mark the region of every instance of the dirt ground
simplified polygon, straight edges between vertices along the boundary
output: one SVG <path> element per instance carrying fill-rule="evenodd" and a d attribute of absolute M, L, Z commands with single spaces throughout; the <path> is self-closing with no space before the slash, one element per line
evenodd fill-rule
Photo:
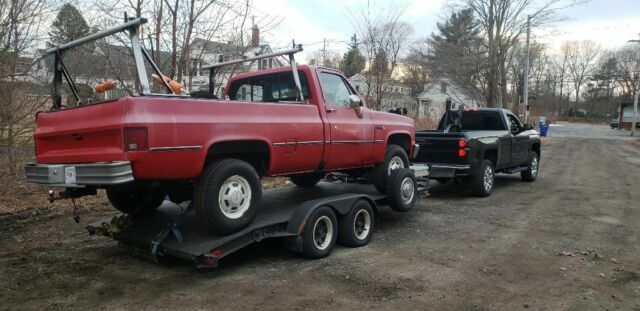
<path fill-rule="evenodd" d="M 278 240 L 265 241 L 224 259 L 220 267 L 212 270 L 196 270 L 190 262 L 177 261 L 155 264 L 133 256 L 110 239 L 88 235 L 83 224 L 115 213 L 108 205 L 82 209 L 81 225 L 74 223 L 67 209 L 32 208 L 22 212 L 0 215 L 0 309 L 12 310 L 127 309 L 169 310 L 180 309 L 285 310 L 328 309 L 439 310 L 640 310 L 640 148 L 621 136 L 595 139 L 571 136 L 573 125 L 564 123 L 562 127 L 551 128 L 551 137 L 544 139 L 540 178 L 534 183 L 523 183 L 518 176 L 498 175 L 494 194 L 484 199 L 471 197 L 455 183 L 434 186 L 431 196 L 421 200 L 413 211 L 403 214 L 384 210 L 372 241 L 367 247 L 353 249 L 337 247 L 327 259 L 307 260 L 285 250 Z M 593 131 L 605 131 L 607 126 L 589 125 Z"/>

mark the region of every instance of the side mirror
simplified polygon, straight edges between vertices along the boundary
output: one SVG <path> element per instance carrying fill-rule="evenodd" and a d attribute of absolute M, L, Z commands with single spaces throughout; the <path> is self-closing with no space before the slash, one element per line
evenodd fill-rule
<path fill-rule="evenodd" d="M 523 127 L 523 131 L 532 130 L 534 128 L 533 125 L 534 124 L 524 124 Z"/>
<path fill-rule="evenodd" d="M 350 107 L 354 108 L 361 107 L 362 105 L 362 101 L 358 95 L 353 94 L 349 96 L 349 103 Z"/>

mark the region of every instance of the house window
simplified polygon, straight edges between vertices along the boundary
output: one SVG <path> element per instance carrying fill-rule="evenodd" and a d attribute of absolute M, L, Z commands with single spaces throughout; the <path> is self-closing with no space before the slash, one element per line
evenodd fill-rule
<path fill-rule="evenodd" d="M 445 82 L 441 82 L 441 93 L 447 93 L 447 83 Z"/>

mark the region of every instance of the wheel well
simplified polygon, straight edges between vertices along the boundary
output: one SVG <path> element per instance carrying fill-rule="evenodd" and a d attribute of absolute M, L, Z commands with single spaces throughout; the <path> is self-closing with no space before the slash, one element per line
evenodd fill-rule
<path fill-rule="evenodd" d="M 532 151 L 536 152 L 538 156 L 539 159 L 541 155 L 541 151 L 540 149 L 541 147 L 539 143 L 536 143 L 532 145 Z"/>
<path fill-rule="evenodd" d="M 219 142 L 212 145 L 208 149 L 205 162 L 209 163 L 216 160 L 226 158 L 232 158 L 242 160 L 252 165 L 256 170 L 260 176 L 264 176 L 269 168 L 270 151 L 267 142 L 251 140 L 249 141 L 233 141 Z"/>
<path fill-rule="evenodd" d="M 492 162 L 494 168 L 496 167 L 497 163 L 497 151 L 495 150 L 486 150 L 484 154 L 483 159 L 486 159 Z"/>
<path fill-rule="evenodd" d="M 387 145 L 397 145 L 404 149 L 407 154 L 409 154 L 410 150 L 410 142 L 411 140 L 409 135 L 405 134 L 398 133 L 398 134 L 391 134 L 388 140 Z"/>

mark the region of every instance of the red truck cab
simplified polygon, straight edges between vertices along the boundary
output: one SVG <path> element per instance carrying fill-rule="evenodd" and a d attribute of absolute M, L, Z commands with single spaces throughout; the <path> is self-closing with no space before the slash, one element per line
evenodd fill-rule
<path fill-rule="evenodd" d="M 403 116 L 368 109 L 362 98 L 339 71 L 311 66 L 296 66 L 239 74 L 228 81 L 222 99 L 146 94 L 65 109 L 58 109 L 38 113 L 35 133 L 36 161 L 25 166 L 27 181 L 66 188 L 70 196 L 94 193 L 96 188 L 105 188 L 112 204 L 122 212 L 139 215 L 155 210 L 167 196 L 173 202 L 191 201 L 198 216 L 209 229 L 218 233 L 230 233 L 248 226 L 255 217 L 261 200 L 260 176 L 289 176 L 295 185 L 306 187 L 314 186 L 327 172 L 341 172 L 361 176 L 370 175 L 379 191 L 384 191 L 386 178 L 392 169 L 409 166 L 408 157 L 414 153 L 415 131 L 413 120 Z"/>

